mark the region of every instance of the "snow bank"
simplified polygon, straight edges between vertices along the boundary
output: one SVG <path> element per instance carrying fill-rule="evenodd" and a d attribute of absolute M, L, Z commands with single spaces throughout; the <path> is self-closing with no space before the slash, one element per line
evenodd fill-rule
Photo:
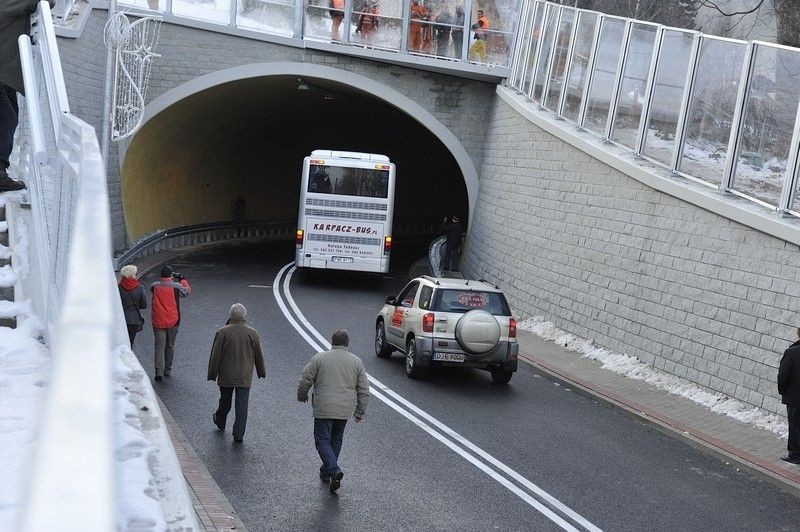
<path fill-rule="evenodd" d="M 15 284 L 17 279 L 16 275 L 9 264 L 4 266 L 0 267 L 0 287 L 11 287 Z"/>
<path fill-rule="evenodd" d="M 771 432 L 782 438 L 788 438 L 788 426 L 783 418 L 759 408 L 749 405 L 720 393 L 707 390 L 691 382 L 654 368 L 642 362 L 636 357 L 612 352 L 596 346 L 591 340 L 583 339 L 559 329 L 551 323 L 544 321 L 542 317 L 533 317 L 520 322 L 518 327 L 546 340 L 551 341 L 571 351 L 580 353 L 585 357 L 600 362 L 603 368 L 633 379 L 641 380 L 669 393 L 687 398 L 717 413 L 723 414 L 743 422 Z"/>

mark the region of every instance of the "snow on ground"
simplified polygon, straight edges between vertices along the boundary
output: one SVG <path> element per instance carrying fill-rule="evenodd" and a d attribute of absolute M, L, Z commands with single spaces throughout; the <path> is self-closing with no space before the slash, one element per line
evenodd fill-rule
<path fill-rule="evenodd" d="M 10 265 L 7 265 L 0 267 L 0 287 L 12 287 L 16 283 L 17 277 L 15 273 Z"/>
<path fill-rule="evenodd" d="M 551 341 L 571 351 L 576 352 L 587 358 L 598 361 L 604 368 L 627 377 L 643 381 L 669 393 L 687 398 L 706 407 L 711 411 L 729 416 L 740 421 L 774 433 L 783 439 L 788 437 L 788 426 L 783 418 L 759 408 L 751 406 L 717 392 L 707 390 L 691 382 L 652 367 L 642 362 L 637 357 L 612 352 L 597 346 L 590 340 L 583 339 L 559 329 L 550 322 L 544 321 L 542 317 L 533 317 L 520 322 L 518 327 L 546 340 Z"/>
<path fill-rule="evenodd" d="M 44 402 L 50 367 L 50 357 L 47 349 L 37 341 L 42 332 L 41 322 L 29 313 L 30 305 L 13 304 L 26 311 L 18 315 L 18 327 L 14 329 L 0 327 L 0 404 L 0 464 L 4 464 L 0 485 L 0 531 L 14 530 L 21 506 L 25 483 L 30 476 L 30 460 L 35 447 L 39 413 Z"/>

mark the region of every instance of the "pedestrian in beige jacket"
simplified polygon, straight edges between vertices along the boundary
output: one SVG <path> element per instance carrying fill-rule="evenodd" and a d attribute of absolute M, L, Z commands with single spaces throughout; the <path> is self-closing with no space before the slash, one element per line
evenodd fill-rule
<path fill-rule="evenodd" d="M 218 330 L 215 336 L 210 356 L 207 380 L 216 380 L 220 390 L 219 408 L 212 416 L 213 423 L 221 430 L 225 429 L 226 418 L 231 408 L 231 401 L 235 390 L 235 421 L 233 427 L 234 441 L 241 443 L 245 432 L 249 399 L 249 390 L 251 385 L 254 366 L 259 378 L 265 378 L 266 372 L 259 333 L 246 324 L 246 308 L 241 303 L 236 303 L 231 306 L 227 324 Z"/>
<path fill-rule="evenodd" d="M 369 396 L 369 386 L 363 363 L 359 357 L 347 350 L 349 339 L 347 332 L 339 329 L 332 336 L 332 349 L 316 354 L 303 370 L 298 386 L 297 397 L 299 402 L 307 402 L 309 389 L 313 387 L 312 404 L 313 408 L 315 445 L 321 459 L 320 476 L 321 480 L 329 482 L 329 488 L 332 494 L 339 489 L 344 474 L 338 464 L 345 426 L 351 416 L 359 423 L 364 416 Z"/>

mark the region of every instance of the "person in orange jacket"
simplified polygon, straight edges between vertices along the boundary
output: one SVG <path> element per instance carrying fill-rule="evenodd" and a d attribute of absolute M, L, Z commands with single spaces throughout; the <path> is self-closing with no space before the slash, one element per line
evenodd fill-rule
<path fill-rule="evenodd" d="M 159 382 L 166 376 L 170 376 L 171 372 L 174 353 L 174 343 L 177 336 L 181 316 L 180 309 L 180 299 L 191 293 L 191 288 L 187 280 L 181 275 L 177 273 L 169 266 L 165 265 L 160 272 L 160 280 L 153 283 L 150 288 L 152 294 L 151 311 L 151 318 L 154 335 L 154 346 L 155 380 Z"/>
<path fill-rule="evenodd" d="M 336 41 L 341 40 L 340 30 L 340 26 L 344 16 L 344 0 L 330 0 L 330 6 L 331 8 L 329 12 L 331 19 L 331 40 Z"/>
<path fill-rule="evenodd" d="M 408 46 L 410 51 L 420 52 L 423 48 L 423 37 L 422 33 L 423 21 L 429 20 L 430 14 L 428 9 L 424 6 L 420 0 L 412 0 L 411 4 L 409 29 Z"/>
<path fill-rule="evenodd" d="M 360 34 L 362 43 L 368 45 L 372 43 L 372 33 L 379 27 L 379 12 L 378 0 L 367 0 L 362 12 L 359 16 L 357 26 L 355 31 Z"/>

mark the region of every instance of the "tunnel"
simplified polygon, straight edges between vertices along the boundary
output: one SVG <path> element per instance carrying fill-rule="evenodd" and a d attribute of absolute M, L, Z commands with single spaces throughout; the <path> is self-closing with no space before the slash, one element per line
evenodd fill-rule
<path fill-rule="evenodd" d="M 468 222 L 470 199 L 463 168 L 441 137 L 411 114 L 381 96 L 343 81 L 305 75 L 282 74 L 253 76 L 217 83 L 182 96 L 160 109 L 148 118 L 126 148 L 121 170 L 121 189 L 126 229 L 131 242 L 158 230 L 189 225 L 231 221 L 234 216 L 234 205 L 239 195 L 245 197 L 247 221 L 297 221 L 302 159 L 318 148 L 386 154 L 397 167 L 394 225 L 395 237 L 402 240 L 402 222 L 427 220 L 434 234 L 446 215 L 458 214 Z"/>

